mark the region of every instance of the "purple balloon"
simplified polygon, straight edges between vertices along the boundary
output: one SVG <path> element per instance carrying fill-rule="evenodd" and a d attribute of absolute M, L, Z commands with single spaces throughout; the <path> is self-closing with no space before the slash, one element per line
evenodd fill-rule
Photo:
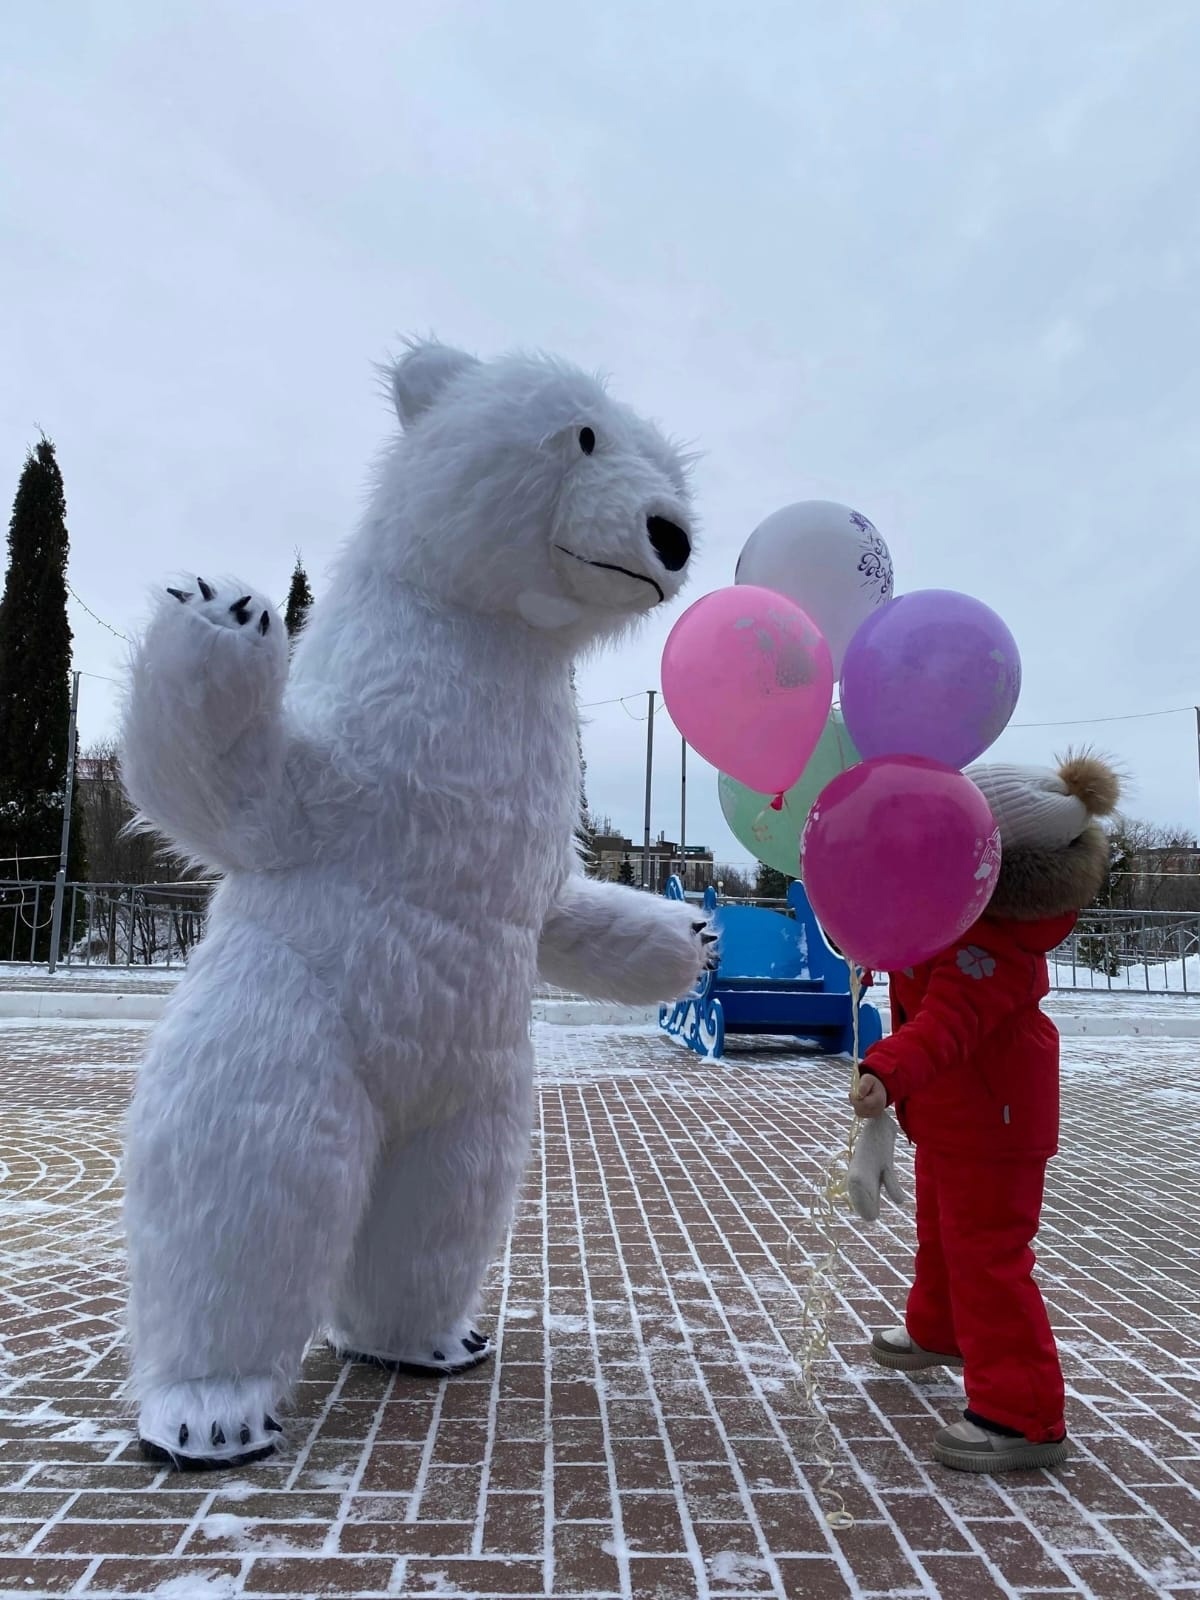
<path fill-rule="evenodd" d="M 841 707 L 847 729 L 864 760 L 887 756 L 919 756 L 960 770 L 978 759 L 1004 731 L 1015 709 L 1021 688 L 1021 662 L 1015 641 L 1001 618 L 981 601 L 953 591 L 925 590 L 898 597 L 873 612 L 860 627 L 847 650 L 841 680 Z"/>

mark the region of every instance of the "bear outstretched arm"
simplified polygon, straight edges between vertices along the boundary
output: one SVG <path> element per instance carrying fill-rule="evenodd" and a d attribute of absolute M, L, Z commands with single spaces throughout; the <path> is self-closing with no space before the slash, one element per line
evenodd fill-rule
<path fill-rule="evenodd" d="M 285 738 L 281 702 L 289 665 L 285 631 L 271 605 L 239 581 L 212 583 L 198 578 L 164 592 L 133 657 L 122 735 L 122 777 L 141 824 L 163 834 L 181 854 L 218 870 L 277 866 L 295 823 L 282 802 Z"/>
<path fill-rule="evenodd" d="M 577 874 L 568 879 L 544 923 L 539 946 L 539 972 L 543 980 L 575 993 L 632 1004 L 650 1004 L 672 1000 L 689 991 L 711 960 L 716 941 L 701 913 L 683 902 L 666 900 L 625 886 L 598 882 Z"/>

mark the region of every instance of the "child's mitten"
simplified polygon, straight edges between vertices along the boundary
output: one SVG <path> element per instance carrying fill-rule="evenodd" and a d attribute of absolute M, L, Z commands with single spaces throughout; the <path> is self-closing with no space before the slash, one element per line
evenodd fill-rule
<path fill-rule="evenodd" d="M 903 1205 L 905 1198 L 894 1165 L 894 1155 L 897 1127 L 893 1118 L 886 1113 L 862 1123 L 848 1170 L 848 1195 L 854 1210 L 862 1219 L 872 1222 L 879 1218 L 881 1186 L 896 1205 Z"/>

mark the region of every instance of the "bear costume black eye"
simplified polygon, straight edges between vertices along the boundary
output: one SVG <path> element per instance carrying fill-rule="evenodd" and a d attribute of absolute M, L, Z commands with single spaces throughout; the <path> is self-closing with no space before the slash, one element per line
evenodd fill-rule
<path fill-rule="evenodd" d="M 580 429 L 578 437 L 580 447 L 583 453 L 590 456 L 594 451 L 596 444 L 596 435 L 591 427 L 585 426 Z"/>

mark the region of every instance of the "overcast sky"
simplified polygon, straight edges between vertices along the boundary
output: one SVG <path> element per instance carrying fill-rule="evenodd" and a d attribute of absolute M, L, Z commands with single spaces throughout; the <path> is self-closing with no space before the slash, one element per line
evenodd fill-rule
<path fill-rule="evenodd" d="M 865 510 L 892 544 L 899 588 L 960 587 L 993 605 L 1016 632 L 1026 667 L 1021 724 L 1141 714 L 1200 701 L 1200 292 L 1200 16 L 1194 0 L 1008 0 L 1005 5 L 794 0 L 773 3 L 350 0 L 5 6 L 0 26 L 0 490 L 7 501 L 38 426 L 55 439 L 68 493 L 72 586 L 95 613 L 124 634 L 136 627 L 148 585 L 169 568 L 238 573 L 283 598 L 297 547 L 320 596 L 324 567 L 360 512 L 365 465 L 392 425 L 370 365 L 412 330 L 489 352 L 539 346 L 611 373 L 615 390 L 703 451 L 696 483 L 704 536 L 690 595 L 731 583 L 737 552 L 757 521 L 791 499 L 833 497 Z M 1165 822 L 1200 825 L 1195 719 L 1187 713 L 1097 725 L 1009 731 L 998 752 L 1035 761 L 1084 736 L 1120 757 L 1137 779 L 1129 810 Z M 585 737 L 592 808 L 640 838 L 645 728 L 617 704 L 591 710 Z M 676 610 L 580 675 L 585 703 L 656 688 L 661 644 Z M 744 856 L 721 822 L 714 775 L 696 759 L 689 768 L 689 836 L 730 860 Z M 678 836 L 678 740 L 660 715 L 653 827 Z M 78 667 L 118 677 L 126 647 L 72 603 Z M 115 685 L 86 677 L 80 713 L 84 742 L 113 730 Z"/>

